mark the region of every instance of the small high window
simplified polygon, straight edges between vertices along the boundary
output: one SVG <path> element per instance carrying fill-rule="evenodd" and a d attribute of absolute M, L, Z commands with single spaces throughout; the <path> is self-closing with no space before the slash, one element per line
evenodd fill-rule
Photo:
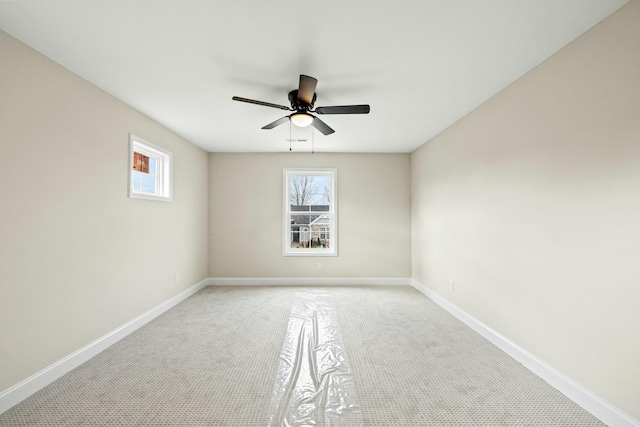
<path fill-rule="evenodd" d="M 284 212 L 283 235 L 283 256 L 337 256 L 337 199 L 336 194 L 337 182 L 337 169 L 284 169 Z"/>
<path fill-rule="evenodd" d="M 172 201 L 172 153 L 131 134 L 129 136 L 130 165 L 129 170 L 129 197 L 165 201 Z"/>

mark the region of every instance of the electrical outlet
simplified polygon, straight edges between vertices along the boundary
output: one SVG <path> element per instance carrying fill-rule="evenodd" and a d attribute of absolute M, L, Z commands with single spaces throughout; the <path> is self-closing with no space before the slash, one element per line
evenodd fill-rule
<path fill-rule="evenodd" d="M 175 275 L 175 283 L 178 284 L 180 283 L 181 279 L 180 275 L 181 274 L 177 273 Z"/>
<path fill-rule="evenodd" d="M 321 262 L 317 263 L 317 270 L 319 270 L 319 271 L 323 269 L 323 266 Z"/>

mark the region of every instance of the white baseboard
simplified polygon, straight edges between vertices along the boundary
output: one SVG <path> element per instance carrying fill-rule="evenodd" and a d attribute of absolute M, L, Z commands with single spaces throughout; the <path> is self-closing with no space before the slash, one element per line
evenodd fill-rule
<path fill-rule="evenodd" d="M 310 278 L 306 277 L 302 278 L 289 277 L 277 278 L 261 278 L 253 277 L 249 278 L 233 277 L 213 277 L 208 279 L 209 285 L 216 286 L 277 286 L 281 285 L 294 286 L 338 286 L 342 285 L 353 286 L 369 286 L 388 285 L 411 286 L 411 278 L 406 278 L 336 278 L 332 277 Z"/>
<path fill-rule="evenodd" d="M 6 411 L 88 360 L 176 305 L 205 287 L 209 281 L 206 279 L 152 309 L 83 347 L 51 365 L 36 373 L 17 384 L 5 390 L 0 393 L 0 414 Z"/>
<path fill-rule="evenodd" d="M 630 416 L 574 381 L 498 333 L 426 286 L 412 278 L 412 286 L 502 350 L 562 393 L 610 427 L 640 427 L 640 422 Z"/>

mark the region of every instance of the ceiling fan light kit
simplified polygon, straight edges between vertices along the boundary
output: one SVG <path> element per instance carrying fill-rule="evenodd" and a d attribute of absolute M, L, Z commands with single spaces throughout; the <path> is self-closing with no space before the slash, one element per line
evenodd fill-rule
<path fill-rule="evenodd" d="M 231 99 L 238 101 L 290 111 L 295 111 L 291 115 L 283 117 L 262 127 L 262 129 L 272 129 L 288 121 L 299 127 L 306 127 L 311 125 L 325 135 L 333 134 L 335 131 L 320 119 L 309 113 L 326 114 L 368 114 L 370 110 L 370 106 L 365 104 L 359 105 L 333 106 L 319 107 L 313 110 L 316 99 L 316 95 L 315 91 L 317 84 L 317 79 L 304 75 L 300 75 L 299 85 L 298 89 L 289 92 L 288 96 L 291 107 L 235 96 Z"/>
<path fill-rule="evenodd" d="M 310 125 L 314 122 L 314 117 L 311 115 L 307 113 L 302 112 L 298 112 L 289 116 L 290 121 L 295 125 L 299 127 L 306 127 Z"/>

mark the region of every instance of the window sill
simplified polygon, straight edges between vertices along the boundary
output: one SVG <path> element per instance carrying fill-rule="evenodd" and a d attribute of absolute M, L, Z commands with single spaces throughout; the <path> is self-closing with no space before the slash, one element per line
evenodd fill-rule
<path fill-rule="evenodd" d="M 173 202 L 173 198 L 171 197 L 165 197 L 151 194 L 137 193 L 131 192 L 129 195 L 130 198 L 135 199 L 141 199 L 158 201 L 167 202 Z"/>
<path fill-rule="evenodd" d="M 306 249 L 302 250 L 292 250 L 283 252 L 283 256 L 303 257 L 308 256 L 319 257 L 323 257 L 338 256 L 337 251 L 322 251 L 310 249 Z"/>

